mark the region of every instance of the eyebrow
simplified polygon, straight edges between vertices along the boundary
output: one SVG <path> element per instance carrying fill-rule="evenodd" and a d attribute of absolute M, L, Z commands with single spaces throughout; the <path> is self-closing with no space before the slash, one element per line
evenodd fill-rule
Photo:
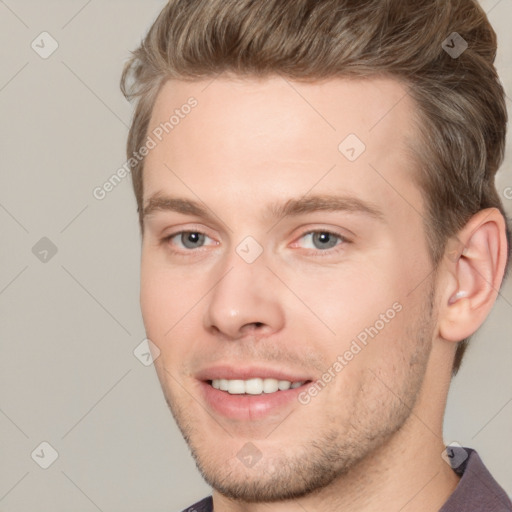
<path fill-rule="evenodd" d="M 373 203 L 367 202 L 352 196 L 343 196 L 327 194 L 305 196 L 300 198 L 292 198 L 283 203 L 272 202 L 266 207 L 265 218 L 280 219 L 286 217 L 291 217 L 320 211 L 335 212 L 341 211 L 364 214 L 380 221 L 384 221 L 384 213 Z M 149 198 L 143 209 L 142 219 L 158 211 L 170 211 L 186 215 L 190 215 L 212 220 L 217 216 L 207 207 L 203 203 L 185 198 L 167 196 L 157 193 Z"/>

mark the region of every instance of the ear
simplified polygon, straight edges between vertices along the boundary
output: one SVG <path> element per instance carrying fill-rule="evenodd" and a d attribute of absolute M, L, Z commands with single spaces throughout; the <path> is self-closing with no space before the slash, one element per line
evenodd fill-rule
<path fill-rule="evenodd" d="M 445 340 L 458 342 L 472 335 L 482 324 L 489 313 L 496 299 L 503 279 L 508 251 L 505 219 L 497 208 L 489 208 L 480 211 L 472 217 L 460 232 L 447 245 L 443 262 L 444 272 L 442 295 L 439 310 L 439 336 Z"/>

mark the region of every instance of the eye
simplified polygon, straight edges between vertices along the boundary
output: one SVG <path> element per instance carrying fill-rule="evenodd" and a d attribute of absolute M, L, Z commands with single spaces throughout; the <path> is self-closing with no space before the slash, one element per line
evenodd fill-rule
<path fill-rule="evenodd" d="M 305 249 L 311 249 L 325 252 L 338 246 L 350 242 L 343 235 L 326 230 L 320 230 L 316 231 L 311 231 L 303 234 L 293 246 L 299 246 Z M 202 232 L 196 231 L 182 231 L 168 235 L 161 241 L 187 253 L 188 252 L 209 245 L 217 245 L 218 243 Z"/>
<path fill-rule="evenodd" d="M 318 231 L 312 231 L 304 234 L 299 240 L 305 240 L 305 244 L 301 247 L 308 249 L 317 249 L 323 251 L 334 248 L 344 242 L 349 242 L 344 237 L 339 234 L 324 230 Z"/>
<path fill-rule="evenodd" d="M 196 231 L 182 231 L 177 233 L 172 234 L 164 238 L 164 241 L 181 249 L 191 250 L 200 248 L 205 245 L 205 240 L 212 240 L 208 236 L 203 233 Z"/>

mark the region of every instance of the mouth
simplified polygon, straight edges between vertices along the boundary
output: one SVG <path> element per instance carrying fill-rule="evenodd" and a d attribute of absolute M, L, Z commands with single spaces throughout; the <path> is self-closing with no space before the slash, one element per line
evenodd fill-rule
<path fill-rule="evenodd" d="M 257 420 L 273 420 L 287 416 L 293 407 L 302 407 L 298 399 L 299 394 L 312 382 L 312 377 L 291 371 L 258 367 L 227 366 L 223 365 L 209 368 L 195 375 L 201 391 L 205 406 L 212 412 L 227 419 L 249 422 Z"/>
<path fill-rule="evenodd" d="M 248 395 L 257 396 L 255 395 L 271 394 L 298 388 L 312 381 L 309 380 L 295 381 L 285 380 L 281 380 L 274 378 L 254 377 L 246 380 L 238 379 L 219 378 L 205 381 L 216 390 L 225 392 L 231 395 Z"/>

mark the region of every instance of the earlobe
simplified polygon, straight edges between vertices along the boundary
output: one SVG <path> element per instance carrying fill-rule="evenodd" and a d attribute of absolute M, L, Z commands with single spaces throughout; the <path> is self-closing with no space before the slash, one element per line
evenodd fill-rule
<path fill-rule="evenodd" d="M 456 257 L 446 258 L 445 270 L 448 275 L 439 314 L 439 336 L 448 341 L 458 342 L 472 335 L 481 325 L 489 313 L 496 299 L 504 275 L 507 251 L 506 229 L 504 217 L 496 208 L 488 208 L 475 214 L 447 247 L 446 254 L 456 254 Z M 451 247 L 463 245 L 464 250 L 454 251 Z"/>

